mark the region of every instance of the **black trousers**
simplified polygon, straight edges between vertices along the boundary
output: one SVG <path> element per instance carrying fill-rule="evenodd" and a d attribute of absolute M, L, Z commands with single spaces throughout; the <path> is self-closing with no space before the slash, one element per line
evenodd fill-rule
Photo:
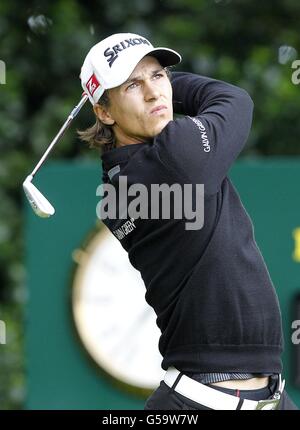
<path fill-rule="evenodd" d="M 162 381 L 160 385 L 148 399 L 146 402 L 144 409 L 147 410 L 208 410 L 210 409 L 185 397 L 178 393 L 172 388 L 169 387 Z M 264 400 L 272 397 L 276 388 L 276 382 L 270 378 L 270 382 L 268 386 L 264 388 L 253 390 L 239 390 L 239 397 L 243 399 L 256 400 Z M 286 392 L 284 391 L 281 398 L 278 409 L 283 410 L 298 410 L 298 409 L 288 396 Z M 213 386 L 214 389 L 233 395 L 237 395 L 237 390 Z"/>

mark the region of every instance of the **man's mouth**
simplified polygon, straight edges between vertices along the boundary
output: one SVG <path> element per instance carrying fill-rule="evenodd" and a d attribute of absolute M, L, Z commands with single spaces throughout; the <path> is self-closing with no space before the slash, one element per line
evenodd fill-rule
<path fill-rule="evenodd" d="M 150 112 L 151 116 L 153 113 L 153 115 L 157 115 L 161 113 L 166 110 L 167 110 L 167 106 L 163 105 L 161 105 L 154 107 Z"/>

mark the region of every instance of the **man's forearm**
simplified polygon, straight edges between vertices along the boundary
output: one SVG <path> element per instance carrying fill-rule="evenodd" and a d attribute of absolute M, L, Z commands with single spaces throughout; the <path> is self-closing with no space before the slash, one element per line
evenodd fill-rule
<path fill-rule="evenodd" d="M 238 102 L 239 98 L 249 97 L 245 90 L 238 87 L 222 81 L 190 73 L 180 72 L 172 72 L 172 81 L 174 108 L 175 113 L 194 116 L 210 111 L 214 105 L 218 105 L 218 110 L 223 105 L 225 110 L 228 103 L 232 103 L 236 98 L 236 102 Z"/>

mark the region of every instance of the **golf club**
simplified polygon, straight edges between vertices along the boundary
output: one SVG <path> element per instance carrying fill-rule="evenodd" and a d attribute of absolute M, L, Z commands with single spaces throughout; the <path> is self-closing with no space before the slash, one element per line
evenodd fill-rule
<path fill-rule="evenodd" d="M 87 101 L 88 97 L 84 92 L 79 103 L 74 108 L 61 128 L 58 133 L 52 141 L 42 157 L 36 166 L 33 170 L 30 175 L 28 175 L 23 183 L 23 188 L 26 196 L 32 208 L 37 215 L 44 218 L 49 217 L 55 213 L 55 209 L 50 203 L 43 195 L 32 183 L 33 178 L 42 165 L 46 159 L 48 155 L 56 143 L 57 143 L 85 103 Z"/>

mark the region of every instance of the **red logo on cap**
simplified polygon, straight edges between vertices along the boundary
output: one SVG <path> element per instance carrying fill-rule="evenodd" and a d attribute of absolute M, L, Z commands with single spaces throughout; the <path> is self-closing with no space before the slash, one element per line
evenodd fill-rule
<path fill-rule="evenodd" d="M 88 81 L 86 85 L 87 89 L 89 92 L 92 97 L 93 95 L 96 90 L 100 85 L 95 75 L 93 74 Z"/>

